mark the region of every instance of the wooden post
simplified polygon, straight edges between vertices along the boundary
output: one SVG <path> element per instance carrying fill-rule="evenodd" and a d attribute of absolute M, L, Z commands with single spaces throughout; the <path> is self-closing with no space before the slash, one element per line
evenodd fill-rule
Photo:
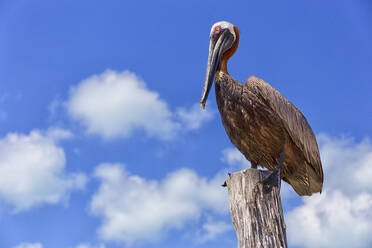
<path fill-rule="evenodd" d="M 280 196 L 280 187 L 264 185 L 260 182 L 260 175 L 267 172 L 250 168 L 229 175 L 226 184 L 228 188 L 230 202 L 230 208 L 232 221 L 237 234 L 238 242 L 238 248 L 287 248 L 286 232 Z"/>

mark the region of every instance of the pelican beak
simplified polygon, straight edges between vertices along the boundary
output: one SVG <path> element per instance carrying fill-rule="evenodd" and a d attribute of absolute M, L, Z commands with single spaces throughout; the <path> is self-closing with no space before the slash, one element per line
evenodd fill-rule
<path fill-rule="evenodd" d="M 224 49 L 224 44 L 228 39 L 228 34 L 227 30 L 223 30 L 219 36 L 215 37 L 216 36 L 211 36 L 210 41 L 209 52 L 207 68 L 204 86 L 200 103 L 201 108 L 205 109 L 205 106 L 209 92 L 214 80 L 217 69 L 218 69 L 221 58 L 223 47 Z"/>

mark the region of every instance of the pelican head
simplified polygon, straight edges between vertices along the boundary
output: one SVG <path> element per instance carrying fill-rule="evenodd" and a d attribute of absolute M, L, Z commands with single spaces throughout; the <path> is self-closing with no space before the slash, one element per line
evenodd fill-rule
<path fill-rule="evenodd" d="M 208 61 L 206 74 L 204 86 L 200 103 L 200 106 L 204 109 L 210 89 L 213 83 L 217 70 L 223 70 L 227 73 L 226 65 L 228 58 L 231 57 L 237 48 L 238 43 L 239 39 L 239 33 L 238 29 L 231 23 L 224 21 L 213 24 L 210 34 L 210 40 Z"/>

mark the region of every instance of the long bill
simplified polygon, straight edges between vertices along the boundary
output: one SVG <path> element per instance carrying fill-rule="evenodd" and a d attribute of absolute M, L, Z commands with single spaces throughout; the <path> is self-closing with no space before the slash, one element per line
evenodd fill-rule
<path fill-rule="evenodd" d="M 226 38 L 226 31 L 222 32 L 217 41 L 217 43 L 213 37 L 210 40 L 209 52 L 208 61 L 204 86 L 200 103 L 201 108 L 205 109 L 205 106 L 214 78 L 221 59 L 222 52 Z"/>

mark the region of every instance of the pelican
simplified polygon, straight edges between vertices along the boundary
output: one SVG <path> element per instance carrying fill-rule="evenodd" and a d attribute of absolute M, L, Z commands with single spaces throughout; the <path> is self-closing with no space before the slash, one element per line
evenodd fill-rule
<path fill-rule="evenodd" d="M 230 76 L 227 70 L 227 63 L 238 47 L 240 34 L 238 28 L 229 22 L 223 21 L 213 24 L 210 34 L 209 54 L 205 81 L 200 104 L 204 110 L 211 86 L 215 80 L 215 95 L 224 128 L 230 140 L 252 165 L 253 169 L 259 165 L 272 171 L 271 175 L 279 176 L 279 184 L 282 179 L 291 185 L 298 195 L 303 196 L 321 192 L 323 183 L 323 172 L 316 138 L 310 126 L 301 111 L 297 108 L 275 89 L 263 80 L 255 76 L 250 76 L 244 85 Z"/>

